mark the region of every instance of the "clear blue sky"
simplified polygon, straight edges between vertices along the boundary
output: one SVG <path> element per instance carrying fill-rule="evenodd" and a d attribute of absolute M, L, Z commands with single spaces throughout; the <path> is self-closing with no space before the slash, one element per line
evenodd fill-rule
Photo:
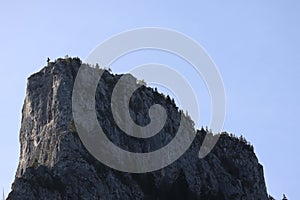
<path fill-rule="evenodd" d="M 124 30 L 147 26 L 164 27 L 177 30 L 193 38 L 205 48 L 218 67 L 223 79 L 227 96 L 227 113 L 224 129 L 237 135 L 243 134 L 255 147 L 255 151 L 264 168 L 265 176 L 269 193 L 279 199 L 284 192 L 291 199 L 297 199 L 297 195 L 300 176 L 299 146 L 300 98 L 300 1 L 265 1 L 257 0 L 246 3 L 241 1 L 213 1 L 197 1 L 173 3 L 176 1 L 118 1 L 51 1 L 51 3 L 37 3 L 26 1 L 0 1 L 0 30 L 1 90 L 0 107 L 1 105 L 0 186 L 8 192 L 16 170 L 19 153 L 19 132 L 22 106 L 25 95 L 26 80 L 29 75 L 39 70 L 45 65 L 47 57 L 54 58 L 67 55 L 85 58 L 93 48 L 105 39 Z"/>

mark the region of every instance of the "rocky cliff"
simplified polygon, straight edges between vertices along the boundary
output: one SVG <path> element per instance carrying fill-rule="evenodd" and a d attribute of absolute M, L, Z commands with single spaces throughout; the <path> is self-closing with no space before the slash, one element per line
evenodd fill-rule
<path fill-rule="evenodd" d="M 75 128 L 72 115 L 72 89 L 77 72 L 82 63 L 79 58 L 65 58 L 50 62 L 40 71 L 29 77 L 22 115 L 22 121 L 20 133 L 20 142 L 21 146 L 19 163 L 12 189 L 8 199 L 108 199 L 227 199 L 268 200 L 262 167 L 254 153 L 252 146 L 245 141 L 223 133 L 212 152 L 202 159 L 198 159 L 198 154 L 203 138 L 207 135 L 213 137 L 208 131 L 201 129 L 196 132 L 196 137 L 191 146 L 176 162 L 162 169 L 152 172 L 138 174 L 121 172 L 110 168 L 95 159 L 84 147 Z M 167 111 L 167 121 L 162 130 L 155 136 L 148 139 L 139 139 L 123 134 L 114 122 L 110 107 L 110 97 L 115 84 L 120 79 L 121 75 L 114 75 L 105 70 L 97 88 L 96 97 L 96 104 L 97 116 L 99 123 L 111 141 L 126 150 L 136 152 L 154 151 L 169 143 L 178 129 L 181 112 L 171 99 L 151 88 L 144 86 L 140 87 L 133 95 L 130 102 L 130 114 L 136 123 L 142 125 L 149 123 L 148 108 L 155 103 L 161 104 Z M 194 131 L 193 122 L 186 116 L 188 122 L 185 131 Z"/>

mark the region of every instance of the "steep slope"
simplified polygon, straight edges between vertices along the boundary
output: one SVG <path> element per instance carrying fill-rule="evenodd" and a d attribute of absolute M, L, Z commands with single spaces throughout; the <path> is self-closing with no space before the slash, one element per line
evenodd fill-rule
<path fill-rule="evenodd" d="M 72 90 L 75 78 L 81 63 L 78 58 L 65 58 L 51 62 L 40 71 L 28 78 L 26 96 L 22 112 L 22 121 L 20 133 L 20 140 L 21 146 L 19 163 L 12 189 L 8 199 L 136 199 L 244 199 L 263 200 L 268 199 L 263 173 L 263 168 L 259 163 L 252 147 L 245 142 L 226 134 L 222 134 L 217 144 L 211 153 L 203 159 L 198 159 L 198 152 L 205 135 L 214 136 L 203 129 L 197 131 L 197 135 L 189 150 L 174 163 L 160 170 L 143 174 L 125 173 L 111 169 L 95 159 L 83 146 L 74 126 L 72 118 Z M 123 133 L 114 122 L 110 107 L 110 99 L 113 87 L 121 76 L 112 74 L 105 71 L 98 85 L 96 96 L 96 107 L 98 120 L 104 131 L 113 142 L 124 149 L 135 152 L 144 152 L 156 150 L 170 142 L 178 129 L 181 113 L 172 100 L 150 88 L 143 86 L 136 91 L 131 99 L 130 106 L 130 113 L 136 123 L 142 125 L 149 123 L 148 108 L 156 102 L 165 107 L 168 115 L 167 121 L 163 129 L 155 136 L 148 139 L 135 139 Z M 186 116 L 187 124 L 185 132 L 195 131 L 191 120 Z"/>

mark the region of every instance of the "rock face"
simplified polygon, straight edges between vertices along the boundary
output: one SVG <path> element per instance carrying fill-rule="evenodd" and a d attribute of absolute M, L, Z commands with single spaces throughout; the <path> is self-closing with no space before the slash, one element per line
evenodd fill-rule
<path fill-rule="evenodd" d="M 205 134 L 213 137 L 211 133 L 202 129 L 197 131 L 196 137 L 190 148 L 174 163 L 160 170 L 148 173 L 138 174 L 121 172 L 110 168 L 95 159 L 84 147 L 76 131 L 72 118 L 72 90 L 75 78 L 81 63 L 79 58 L 65 58 L 51 62 L 39 72 L 29 77 L 26 96 L 22 112 L 22 123 L 20 133 L 20 140 L 21 146 L 19 163 L 12 189 L 8 199 L 107 199 L 198 199 L 263 200 L 268 199 L 266 189 L 263 172 L 263 168 L 259 163 L 251 145 L 240 139 L 223 133 L 213 151 L 203 159 L 198 159 L 198 153 Z M 116 144 L 126 150 L 137 152 L 154 151 L 167 144 L 174 136 L 179 125 L 181 112 L 170 98 L 158 93 L 154 89 L 143 86 L 138 89 L 133 95 L 130 102 L 130 113 L 134 121 L 140 125 L 146 125 L 149 121 L 148 110 L 151 105 L 158 103 L 165 107 L 168 115 L 167 121 L 163 129 L 155 136 L 148 139 L 139 139 L 131 137 L 123 133 L 114 122 L 110 107 L 110 98 L 112 89 L 122 75 L 113 75 L 105 70 L 96 91 L 96 107 L 98 120 L 107 136 Z M 193 123 L 187 115 L 188 123 L 186 131 L 194 131 Z"/>

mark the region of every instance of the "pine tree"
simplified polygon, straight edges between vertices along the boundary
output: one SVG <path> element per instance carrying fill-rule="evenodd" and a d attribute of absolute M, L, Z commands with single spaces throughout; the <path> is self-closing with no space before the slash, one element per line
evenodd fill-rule
<path fill-rule="evenodd" d="M 286 196 L 285 195 L 284 193 L 283 195 L 283 199 L 281 200 L 288 200 Z"/>

